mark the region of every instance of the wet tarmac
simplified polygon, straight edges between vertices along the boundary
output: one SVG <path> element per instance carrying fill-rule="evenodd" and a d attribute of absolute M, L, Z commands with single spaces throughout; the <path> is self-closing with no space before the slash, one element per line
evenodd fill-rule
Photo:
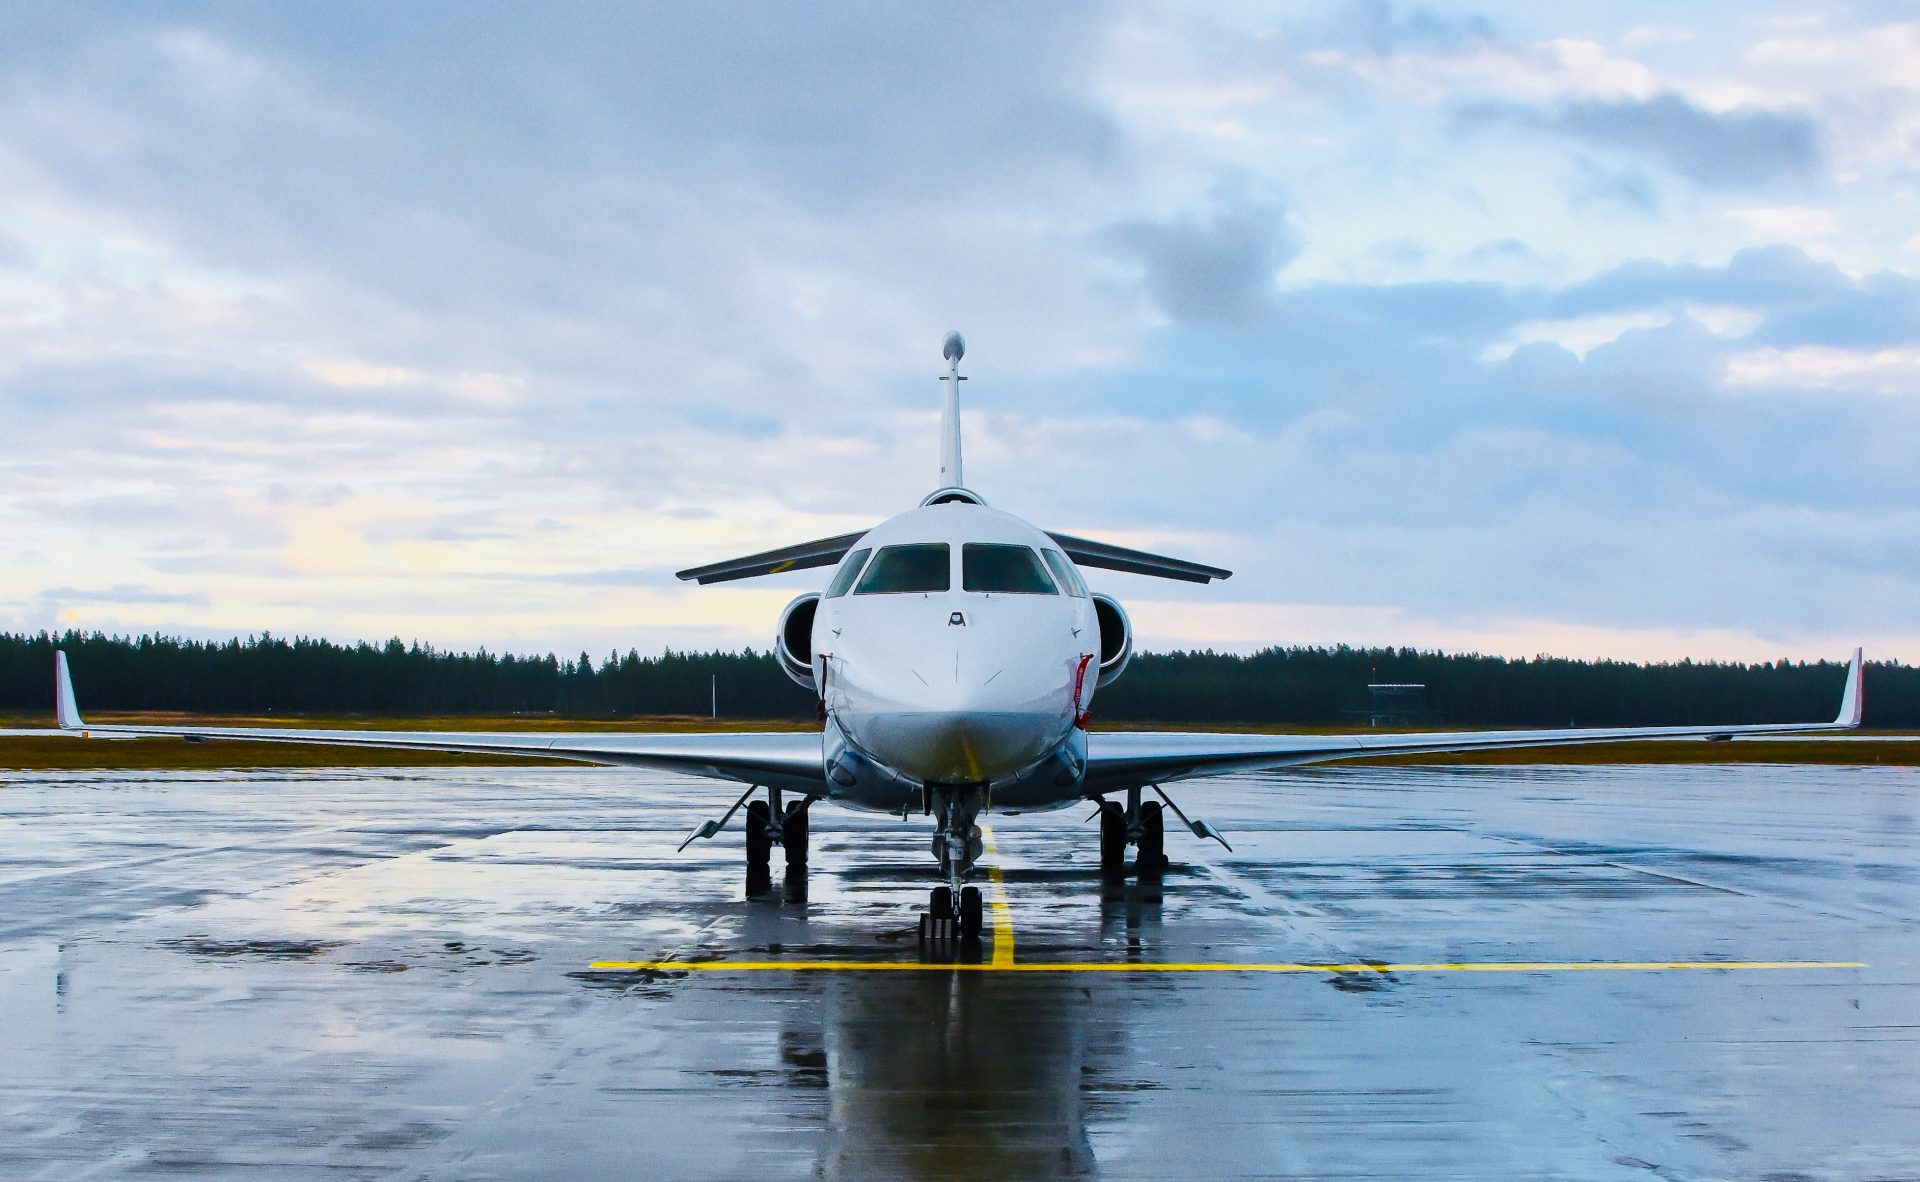
<path fill-rule="evenodd" d="M 810 871 L 745 899 L 738 831 L 675 854 L 686 832 L 731 801 L 725 789 L 656 774 L 594 769 L 0 774 L 0 1177 L 543 1178 L 1291 1178 L 1864 1179 L 1920 1176 L 1920 773 L 1905 768 L 1741 767 L 1334 769 L 1193 783 L 1175 798 L 1228 833 L 1234 852 L 1171 833 L 1165 874 L 1103 883 L 1081 812 L 991 819 L 1003 907 L 976 966 L 888 969 L 922 962 L 914 934 L 931 872 L 926 823 L 816 809 Z"/>

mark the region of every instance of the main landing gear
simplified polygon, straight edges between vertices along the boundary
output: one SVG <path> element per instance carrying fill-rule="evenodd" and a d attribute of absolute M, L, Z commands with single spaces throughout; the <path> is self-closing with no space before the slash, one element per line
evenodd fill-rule
<path fill-rule="evenodd" d="M 1132 870 L 1143 875 L 1158 873 L 1166 866 L 1163 807 L 1158 801 L 1140 801 L 1138 789 L 1129 792 L 1128 804 L 1123 807 L 1118 801 L 1104 800 L 1100 801 L 1100 868 L 1103 875 L 1116 878 L 1127 873 L 1126 852 L 1128 844 L 1136 846 L 1137 852 Z"/>
<path fill-rule="evenodd" d="M 772 849 L 776 844 L 783 849 L 788 880 L 804 877 L 808 863 L 809 809 L 814 798 L 810 797 L 783 803 L 778 789 L 768 788 L 767 799 L 748 802 L 745 812 L 745 838 L 747 893 L 751 895 L 764 893 L 771 888 L 770 858 Z"/>
<path fill-rule="evenodd" d="M 1131 843 L 1137 851 L 1132 870 L 1142 876 L 1158 874 L 1169 864 L 1165 854 L 1165 808 L 1171 808 L 1194 836 L 1218 841 L 1231 851 L 1224 837 L 1208 823 L 1188 819 L 1159 788 L 1154 789 L 1163 801 L 1143 801 L 1141 788 L 1128 789 L 1125 807 L 1115 800 L 1099 800 L 1100 840 L 1100 870 L 1105 877 L 1117 877 L 1127 873 L 1126 850 Z"/>

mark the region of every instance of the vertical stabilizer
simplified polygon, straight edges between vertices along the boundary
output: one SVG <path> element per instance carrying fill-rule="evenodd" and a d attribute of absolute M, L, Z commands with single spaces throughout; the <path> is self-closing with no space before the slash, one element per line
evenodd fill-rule
<path fill-rule="evenodd" d="M 943 402 L 941 467 L 939 488 L 963 488 L 959 410 L 959 382 L 965 380 L 958 372 L 958 365 L 964 355 L 965 343 L 960 333 L 954 331 L 947 334 L 943 346 L 943 358 L 949 362 L 949 374 L 940 379 L 947 384 Z"/>
<path fill-rule="evenodd" d="M 64 651 L 56 651 L 56 723 L 61 729 L 72 730 L 81 728 L 85 725 L 78 710 L 70 675 L 67 657 Z"/>

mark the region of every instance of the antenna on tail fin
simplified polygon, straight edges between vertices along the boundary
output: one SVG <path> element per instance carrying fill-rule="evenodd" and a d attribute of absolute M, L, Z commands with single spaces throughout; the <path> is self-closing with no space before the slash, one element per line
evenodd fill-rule
<path fill-rule="evenodd" d="M 965 352 L 965 340 L 958 331 L 948 332 L 943 344 L 943 358 L 949 362 L 949 374 L 939 379 L 948 384 L 944 396 L 942 423 L 942 444 L 940 482 L 940 488 L 963 488 L 958 394 L 960 381 L 967 380 L 958 373 L 958 365 Z"/>

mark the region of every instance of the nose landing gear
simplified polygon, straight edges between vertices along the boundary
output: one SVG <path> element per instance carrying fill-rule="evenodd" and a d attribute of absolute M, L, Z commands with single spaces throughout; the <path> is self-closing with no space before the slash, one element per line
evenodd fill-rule
<path fill-rule="evenodd" d="M 984 909 L 982 894 L 976 886 L 961 887 L 957 894 L 948 886 L 937 887 L 931 892 L 928 911 L 920 916 L 920 938 L 923 944 L 947 944 L 956 941 L 977 942 L 982 934 Z"/>
<path fill-rule="evenodd" d="M 921 916 L 920 933 L 922 944 L 979 940 L 983 925 L 983 901 L 978 887 L 963 884 L 972 873 L 985 845 L 981 831 L 975 821 L 985 802 L 985 785 L 928 785 L 927 807 L 937 815 L 939 827 L 932 841 L 933 852 L 939 860 L 948 884 L 931 891 L 927 912 Z"/>

